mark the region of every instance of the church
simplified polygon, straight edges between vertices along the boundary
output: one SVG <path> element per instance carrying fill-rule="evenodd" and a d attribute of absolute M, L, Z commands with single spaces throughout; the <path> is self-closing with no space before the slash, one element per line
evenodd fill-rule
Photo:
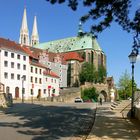
<path fill-rule="evenodd" d="M 85 34 L 82 29 L 82 25 L 80 21 L 77 36 L 55 40 L 47 42 L 44 42 L 40 43 L 39 40 L 39 36 L 38 32 L 36 16 L 34 17 L 34 21 L 32 33 L 30 41 L 29 40 L 29 33 L 27 24 L 26 9 L 24 9 L 22 24 L 20 31 L 19 43 L 23 45 L 29 45 L 31 50 L 36 50 L 34 49 L 43 50 L 43 55 L 45 55 L 44 51 L 45 53 L 46 51 L 46 55 L 54 53 L 58 55 L 60 60 L 62 61 L 60 62 L 67 61 L 67 69 L 65 66 L 65 70 L 67 70 L 67 75 L 65 71 L 64 73 L 66 78 L 68 79 L 64 81 L 67 82 L 64 87 L 68 86 L 71 87 L 75 85 L 76 83 L 80 84 L 79 79 L 79 75 L 81 68 L 81 67 L 84 62 L 88 62 L 94 64 L 94 65 L 97 71 L 99 66 L 102 66 L 106 68 L 106 56 L 105 54 L 99 45 L 96 39 L 92 34 L 88 33 Z M 42 55 L 41 51 L 38 51 L 38 57 L 42 56 Z M 53 67 L 52 71 L 54 71 L 58 68 L 57 67 Z M 61 77 L 60 72 L 56 73 Z M 48 64 L 50 63 L 46 63 L 46 65 Z"/>

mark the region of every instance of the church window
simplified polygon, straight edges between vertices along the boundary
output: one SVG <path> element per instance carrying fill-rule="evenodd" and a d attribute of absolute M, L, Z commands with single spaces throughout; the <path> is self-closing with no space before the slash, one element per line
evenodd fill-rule
<path fill-rule="evenodd" d="M 98 66 L 102 65 L 101 64 L 101 57 L 102 56 L 98 55 Z"/>
<path fill-rule="evenodd" d="M 26 38 L 24 36 L 24 44 L 26 44 Z"/>
<path fill-rule="evenodd" d="M 90 62 L 90 53 L 88 53 L 88 62 Z"/>

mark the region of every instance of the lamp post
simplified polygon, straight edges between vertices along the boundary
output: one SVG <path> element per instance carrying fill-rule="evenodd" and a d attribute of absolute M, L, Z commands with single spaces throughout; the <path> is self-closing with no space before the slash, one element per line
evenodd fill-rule
<path fill-rule="evenodd" d="M 24 103 L 24 76 L 21 77 L 22 81 L 22 103 Z"/>
<path fill-rule="evenodd" d="M 132 93 L 131 106 L 131 118 L 133 118 L 135 114 L 134 107 L 134 65 L 136 62 L 137 54 L 132 50 L 131 54 L 128 56 L 131 64 L 132 64 Z"/>

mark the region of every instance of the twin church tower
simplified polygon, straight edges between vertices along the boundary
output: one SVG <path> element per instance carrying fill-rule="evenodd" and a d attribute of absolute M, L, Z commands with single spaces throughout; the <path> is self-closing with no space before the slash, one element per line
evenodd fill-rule
<path fill-rule="evenodd" d="M 36 16 L 35 15 L 34 20 L 32 32 L 31 39 L 29 39 L 29 32 L 27 22 L 26 8 L 24 8 L 23 19 L 22 18 L 22 23 L 20 31 L 19 43 L 22 45 L 34 46 L 35 45 L 39 43 L 39 37 L 38 33 L 37 24 Z"/>

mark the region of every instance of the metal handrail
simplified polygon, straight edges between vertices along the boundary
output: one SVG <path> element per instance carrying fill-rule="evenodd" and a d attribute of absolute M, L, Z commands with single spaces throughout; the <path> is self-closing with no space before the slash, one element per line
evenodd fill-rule
<path fill-rule="evenodd" d="M 125 108 L 121 110 L 120 113 L 122 113 L 127 107 L 131 105 L 131 103 L 130 103 L 125 107 L 123 107 Z M 139 98 L 140 100 L 140 97 L 138 97 L 133 101 L 136 102 Z"/>

